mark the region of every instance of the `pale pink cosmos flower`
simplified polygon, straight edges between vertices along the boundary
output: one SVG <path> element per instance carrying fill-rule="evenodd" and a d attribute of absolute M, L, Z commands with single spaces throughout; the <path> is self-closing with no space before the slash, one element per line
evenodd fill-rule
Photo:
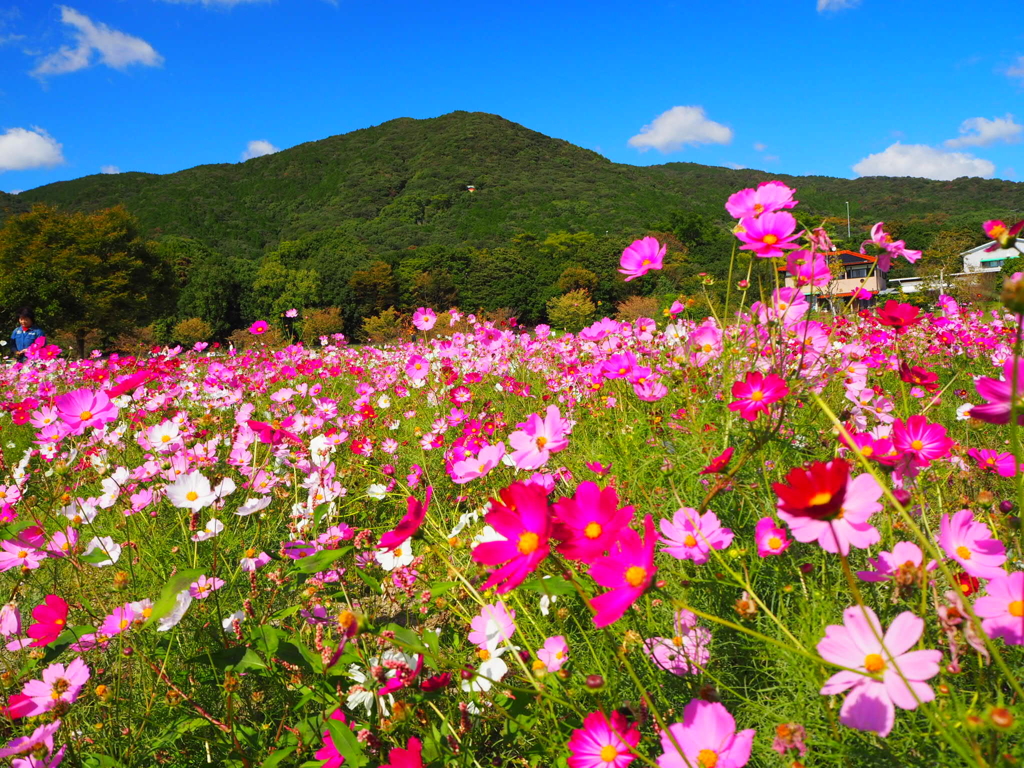
<path fill-rule="evenodd" d="M 974 605 L 975 613 L 983 619 L 982 626 L 986 634 L 993 638 L 1002 637 L 1008 645 L 1024 645 L 1024 572 L 1014 572 L 993 578 L 985 585 L 986 595 L 977 599 Z"/>
<path fill-rule="evenodd" d="M 16 603 L 11 602 L 0 606 L 0 636 L 4 637 L 8 637 L 20 634 L 21 630 L 21 621 L 19 612 Z"/>
<path fill-rule="evenodd" d="M 100 427 L 117 419 L 118 409 L 103 391 L 93 391 L 89 389 L 79 389 L 57 397 L 55 403 L 59 416 L 66 426 L 76 435 L 82 434 L 86 429 Z"/>
<path fill-rule="evenodd" d="M 50 723 L 44 724 L 35 729 L 29 736 L 18 737 L 9 742 L 6 746 L 0 749 L 0 758 L 23 754 L 33 751 L 39 746 L 44 746 L 47 752 L 53 752 L 53 737 L 62 725 L 62 721 L 58 719 Z"/>
<path fill-rule="evenodd" d="M 519 429 L 509 435 L 509 442 L 513 449 L 511 457 L 517 468 L 524 470 L 535 470 L 544 466 L 552 453 L 560 451 L 568 446 L 569 421 L 563 418 L 557 406 L 549 405 L 543 419 L 537 414 L 531 414 L 527 421 L 516 425 Z"/>
<path fill-rule="evenodd" d="M 487 445 L 479 450 L 476 457 L 470 457 L 456 462 L 452 465 L 450 475 L 453 482 L 457 484 L 464 484 L 487 474 L 500 463 L 505 454 L 505 446 L 503 442 L 499 442 L 493 445 Z"/>
<path fill-rule="evenodd" d="M 924 562 L 924 555 L 920 547 L 911 542 L 901 541 L 895 544 L 891 552 L 880 551 L 877 558 L 868 558 L 868 563 L 875 569 L 871 571 L 858 571 L 857 575 L 862 581 L 879 582 L 887 581 L 895 577 L 899 580 L 915 581 L 919 573 L 936 570 L 938 563 L 931 559 L 925 567 Z"/>
<path fill-rule="evenodd" d="M 940 520 L 939 544 L 948 556 L 956 561 L 968 574 L 977 578 L 991 579 L 1007 575 L 1002 567 L 1006 560 L 1005 547 L 1001 541 L 993 536 L 989 528 L 982 522 L 975 521 L 972 510 L 964 509 L 951 516 L 945 513 Z"/>
<path fill-rule="evenodd" d="M 767 258 L 785 255 L 785 251 L 798 248 L 796 241 L 799 235 L 795 233 L 797 224 L 796 219 L 787 211 L 778 211 L 773 213 L 766 213 L 756 218 L 750 217 L 742 219 L 734 231 L 737 237 L 744 243 L 739 249 L 753 251 L 758 257 Z"/>
<path fill-rule="evenodd" d="M 710 646 L 712 635 L 708 628 L 697 626 L 697 616 L 684 608 L 675 612 L 673 619 L 673 638 L 653 637 L 644 641 L 644 651 L 651 661 L 662 669 L 678 676 L 700 673 L 710 660 Z"/>
<path fill-rule="evenodd" d="M 559 635 L 547 638 L 542 648 L 537 651 L 537 658 L 544 666 L 544 670 L 549 673 L 558 672 L 568 660 L 568 645 L 564 636 Z"/>
<path fill-rule="evenodd" d="M 106 617 L 101 625 L 97 630 L 97 635 L 101 635 L 105 638 L 110 638 L 120 634 L 130 628 L 136 616 L 130 604 L 127 604 L 116 608 Z"/>
<path fill-rule="evenodd" d="M 429 308 L 420 307 L 414 312 L 412 321 L 414 326 L 418 329 L 425 332 L 431 330 L 436 323 L 437 317 L 435 312 Z"/>
<path fill-rule="evenodd" d="M 471 631 L 468 637 L 469 641 L 482 650 L 493 651 L 502 643 L 510 639 L 516 630 L 515 620 L 516 612 L 508 610 L 502 600 L 495 603 L 482 606 L 480 612 L 471 622 Z"/>
<path fill-rule="evenodd" d="M 784 325 L 789 326 L 802 320 L 809 310 L 810 306 L 805 296 L 799 288 L 787 287 L 782 287 L 774 290 L 767 305 L 757 301 L 750 306 L 751 312 L 757 315 L 760 323 L 780 322 Z"/>
<path fill-rule="evenodd" d="M 992 424 L 1006 424 L 1010 422 L 1014 395 L 1015 392 L 1018 401 L 1024 400 L 1024 359 L 1015 361 L 1012 357 L 1004 363 L 1002 380 L 989 377 L 979 377 L 974 384 L 979 395 L 989 402 L 974 406 L 970 410 L 970 417 Z M 1016 419 L 1019 425 L 1024 425 L 1024 407 L 1018 406 Z"/>
<path fill-rule="evenodd" d="M 871 474 L 862 474 L 848 481 L 840 513 L 835 519 L 829 520 L 791 514 L 782 509 L 781 502 L 777 514 L 789 527 L 795 539 L 801 542 L 816 541 L 826 552 L 848 554 L 851 546 L 862 549 L 866 549 L 881 540 L 880 532 L 868 522 L 873 515 L 881 511 L 883 507 L 879 500 L 883 494 L 883 489 Z"/>
<path fill-rule="evenodd" d="M 723 528 L 717 516 L 710 510 L 699 516 L 694 508 L 682 507 L 674 513 L 672 520 L 661 519 L 659 524 L 662 534 L 663 551 L 680 560 L 692 560 L 699 565 L 709 561 L 711 549 L 721 550 L 727 548 L 732 542 L 735 534 L 728 528 Z"/>
<path fill-rule="evenodd" d="M 724 207 L 734 219 L 740 219 L 759 216 L 763 214 L 785 209 L 790 209 L 796 206 L 799 201 L 793 200 L 796 190 L 788 187 L 780 181 L 774 180 L 761 183 L 756 189 L 748 188 L 730 195 Z"/>
<path fill-rule="evenodd" d="M 695 699 L 688 703 L 683 712 L 683 723 L 672 723 L 668 728 L 669 733 L 661 733 L 661 745 L 664 752 L 657 760 L 659 768 L 741 768 L 749 762 L 755 729 L 746 729 L 737 733 L 734 718 L 722 704 Z"/>
<path fill-rule="evenodd" d="M 202 575 L 198 579 L 189 586 L 188 594 L 193 598 L 198 599 L 203 599 L 224 586 L 225 582 L 219 578 Z"/>
<path fill-rule="evenodd" d="M 911 650 L 923 634 L 924 621 L 909 611 L 899 614 L 884 634 L 880 623 L 872 608 L 853 606 L 843 611 L 844 624 L 827 626 L 825 637 L 817 644 L 817 650 L 827 662 L 848 668 L 833 675 L 820 691 L 822 695 L 834 695 L 850 690 L 840 710 L 840 722 L 858 730 L 877 732 L 880 737 L 888 736 L 894 724 L 895 707 L 912 711 L 921 703 L 933 701 L 935 694 L 926 681 L 938 674 L 942 653 L 937 650 Z"/>
<path fill-rule="evenodd" d="M 794 278 L 796 286 L 814 286 L 819 287 L 828 285 L 832 280 L 832 275 L 824 255 L 805 250 L 798 250 L 790 253 L 787 257 L 786 272 Z"/>
<path fill-rule="evenodd" d="M 22 693 L 34 704 L 30 712 L 25 712 L 25 716 L 35 716 L 59 707 L 63 710 L 75 701 L 90 676 L 90 669 L 80 658 L 76 658 L 66 666 L 58 663 L 52 664 L 43 671 L 42 680 L 32 680 L 26 683 Z"/>
<path fill-rule="evenodd" d="M 663 267 L 663 260 L 668 247 L 660 244 L 656 238 L 648 236 L 642 239 L 634 241 L 622 253 L 619 272 L 626 276 L 625 281 L 627 282 L 644 275 L 652 269 L 658 270 Z"/>
<path fill-rule="evenodd" d="M 723 349 L 723 334 L 721 329 L 715 324 L 713 320 L 709 319 L 695 329 L 687 340 L 686 345 L 690 352 L 690 363 L 695 366 L 700 367 L 719 357 Z"/>

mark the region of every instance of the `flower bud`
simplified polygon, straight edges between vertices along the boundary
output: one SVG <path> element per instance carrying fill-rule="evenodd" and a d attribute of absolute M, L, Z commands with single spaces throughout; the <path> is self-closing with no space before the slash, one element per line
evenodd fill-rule
<path fill-rule="evenodd" d="M 1019 314 L 1024 314 L 1024 273 L 1018 272 L 1005 279 L 1001 299 L 1005 307 L 1012 312 Z"/>
<path fill-rule="evenodd" d="M 604 678 L 600 675 L 593 674 L 587 676 L 585 682 L 586 687 L 593 691 L 598 691 L 603 689 L 605 684 Z"/>

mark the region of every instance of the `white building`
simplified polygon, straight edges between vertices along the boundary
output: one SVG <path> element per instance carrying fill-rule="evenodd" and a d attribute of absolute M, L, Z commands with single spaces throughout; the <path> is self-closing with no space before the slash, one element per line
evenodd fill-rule
<path fill-rule="evenodd" d="M 991 251 L 985 251 L 997 243 L 989 242 L 962 253 L 964 273 L 997 272 L 1008 259 L 1019 257 L 1023 254 L 1016 247 L 1006 248 L 1001 248 Z"/>

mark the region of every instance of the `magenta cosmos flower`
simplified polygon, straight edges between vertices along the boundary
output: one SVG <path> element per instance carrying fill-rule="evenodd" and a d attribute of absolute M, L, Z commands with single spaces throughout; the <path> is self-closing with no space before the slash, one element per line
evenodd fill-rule
<path fill-rule="evenodd" d="M 773 517 L 764 517 L 759 520 L 755 527 L 755 541 L 759 557 L 780 555 L 789 547 L 791 543 L 785 530 L 777 525 Z"/>
<path fill-rule="evenodd" d="M 287 429 L 295 423 L 295 418 L 290 417 L 280 421 L 274 421 L 270 423 L 254 420 L 247 420 L 246 425 L 257 434 L 261 442 L 267 444 L 275 446 L 280 444 L 287 440 L 302 445 L 302 440 L 292 432 Z"/>
<path fill-rule="evenodd" d="M 847 726 L 864 731 L 873 731 L 884 737 L 892 731 L 896 707 L 909 710 L 934 699 L 935 693 L 926 681 L 938 674 L 942 653 L 937 650 L 911 650 L 924 632 L 924 621 L 909 611 L 899 614 L 884 634 L 878 618 L 869 607 L 853 606 L 844 611 L 844 624 L 827 626 L 825 637 L 816 646 L 825 661 L 848 668 L 833 675 L 820 691 L 822 695 L 835 695 L 849 690 L 840 712 L 840 721 Z"/>
<path fill-rule="evenodd" d="M 1024 572 L 1015 572 L 991 579 L 986 585 L 986 595 L 977 599 L 974 605 L 975 612 L 983 619 L 982 624 L 985 633 L 993 638 L 1002 637 L 1007 644 L 1020 645 L 1024 644 Z"/>
<path fill-rule="evenodd" d="M 826 259 L 823 254 L 805 250 L 798 250 L 790 253 L 787 257 L 786 272 L 793 277 L 797 286 L 826 286 L 833 278 Z"/>
<path fill-rule="evenodd" d="M 205 575 L 201 575 L 198 580 L 191 584 L 188 591 L 190 596 L 196 599 L 204 599 L 214 592 L 220 589 L 224 586 L 225 582 L 217 577 L 208 577 Z"/>
<path fill-rule="evenodd" d="M 765 375 L 758 372 L 749 372 L 743 380 L 734 382 L 731 392 L 735 400 L 727 405 L 728 409 L 738 413 L 740 417 L 751 422 L 756 420 L 760 412 L 768 413 L 768 406 L 786 396 L 789 392 L 787 385 L 783 379 L 774 374 Z"/>
<path fill-rule="evenodd" d="M 893 423 L 891 437 L 895 450 L 917 463 L 925 466 L 948 455 L 955 442 L 947 436 L 946 428 L 939 424 L 929 423 L 923 415 L 914 415 L 905 422 L 899 418 Z"/>
<path fill-rule="evenodd" d="M 939 542 L 946 554 L 957 562 L 969 575 L 979 578 L 992 579 L 1006 575 L 1002 567 L 1006 560 L 1005 545 L 998 539 L 993 537 L 989 528 L 984 523 L 975 521 L 972 511 L 966 508 L 952 516 L 945 514 L 941 517 Z"/>
<path fill-rule="evenodd" d="M 568 446 L 569 426 L 567 420 L 563 419 L 558 408 L 552 405 L 547 408 L 545 417 L 541 418 L 538 414 L 531 414 L 527 421 L 516 425 L 518 430 L 510 434 L 508 439 L 513 451 L 511 457 L 518 469 L 527 470 L 539 469 L 548 461 L 550 454 L 562 450 Z"/>
<path fill-rule="evenodd" d="M 265 333 L 269 330 L 269 326 L 267 322 L 263 320 L 259 320 L 250 325 L 249 332 L 254 335 L 261 335 Z"/>
<path fill-rule="evenodd" d="M 616 711 L 611 714 L 610 718 L 598 710 L 588 715 L 583 722 L 583 728 L 575 730 L 566 746 L 571 754 L 567 761 L 568 768 L 626 768 L 635 758 L 633 752 L 640 740 L 640 733 L 636 724 L 628 724 L 624 716 Z"/>
<path fill-rule="evenodd" d="M 407 511 L 394 529 L 382 535 L 378 546 L 385 551 L 393 551 L 411 537 L 416 534 L 424 521 L 429 508 L 432 492 L 432 485 L 426 489 L 424 501 L 422 503 L 413 496 L 407 497 Z"/>
<path fill-rule="evenodd" d="M 397 747 L 390 750 L 389 755 L 389 763 L 381 765 L 381 768 L 423 768 L 422 755 L 423 744 L 417 737 L 410 737 L 406 748 Z"/>
<path fill-rule="evenodd" d="M 1002 477 L 1013 477 L 1016 473 L 1016 463 L 1012 454 L 1008 452 L 1000 452 L 989 449 L 982 449 L 970 448 L 967 455 L 974 459 L 982 470 L 996 474 Z"/>
<path fill-rule="evenodd" d="M 483 586 L 485 590 L 497 585 L 497 593 L 504 594 L 518 586 L 548 556 L 551 519 L 547 498 L 543 490 L 534 485 L 517 482 L 500 491 L 501 501 L 490 499 L 490 510 L 485 518 L 488 525 L 492 526 L 503 539 L 479 544 L 473 551 L 472 560 L 487 565 L 505 564 L 492 573 Z"/>
<path fill-rule="evenodd" d="M 722 704 L 693 699 L 684 709 L 683 722 L 670 725 L 667 733 L 661 734 L 661 742 L 664 753 L 658 759 L 658 765 L 662 768 L 742 768 L 749 760 L 755 733 L 755 729 L 746 729 L 737 733 L 734 718 Z"/>
<path fill-rule="evenodd" d="M 405 371 L 411 380 L 420 380 L 426 378 L 429 373 L 430 365 L 426 358 L 420 355 L 411 355 L 406 363 Z"/>
<path fill-rule="evenodd" d="M 429 308 L 419 307 L 413 314 L 413 325 L 418 329 L 422 331 L 428 331 L 432 329 L 436 323 L 437 317 L 434 311 Z"/>
<path fill-rule="evenodd" d="M 87 428 L 96 428 L 116 420 L 118 415 L 118 409 L 111 401 L 107 394 L 102 391 L 95 392 L 89 389 L 80 389 L 57 397 L 55 403 L 60 418 L 75 435 L 82 434 Z"/>
<path fill-rule="evenodd" d="M 652 269 L 659 270 L 663 268 L 663 260 L 667 250 L 667 246 L 660 245 L 656 238 L 649 236 L 631 243 L 621 254 L 619 273 L 626 275 L 625 281 L 627 282 L 644 275 Z"/>
<path fill-rule="evenodd" d="M 1024 408 L 1020 404 L 1024 399 L 1024 360 L 1015 361 L 1012 357 L 1003 365 L 1003 376 L 1002 380 L 989 377 L 982 377 L 976 380 L 975 385 L 978 394 L 989 402 L 970 408 L 970 417 L 984 422 L 994 424 L 1008 424 L 1011 418 L 1014 390 L 1018 399 L 1017 419 L 1018 425 L 1024 425 Z"/>
<path fill-rule="evenodd" d="M 727 548 L 732 542 L 735 534 L 728 528 L 723 528 L 717 516 L 710 510 L 699 516 L 694 508 L 682 507 L 675 512 L 672 519 L 661 519 L 659 524 L 662 534 L 663 551 L 680 560 L 692 560 L 699 565 L 708 562 L 711 549 L 721 550 Z"/>
<path fill-rule="evenodd" d="M 644 541 L 633 529 L 625 529 L 610 554 L 597 559 L 590 567 L 588 573 L 598 584 L 610 590 L 590 600 L 590 605 L 595 610 L 594 625 L 600 628 L 616 622 L 624 613 L 648 588 L 657 569 L 654 564 L 654 551 L 657 540 L 652 515 L 647 515 L 644 520 Z"/>
<path fill-rule="evenodd" d="M 609 487 L 602 489 L 594 482 L 587 481 L 579 484 L 573 498 L 562 497 L 555 504 L 554 537 L 560 541 L 557 547 L 558 551 L 567 558 L 592 563 L 618 540 L 620 532 L 632 522 L 635 512 L 634 507 L 630 505 L 619 507 L 619 499 L 615 488 Z"/>
<path fill-rule="evenodd" d="M 733 218 L 740 219 L 759 216 L 763 214 L 785 209 L 792 209 L 799 202 L 793 199 L 796 190 L 788 187 L 780 181 L 774 180 L 761 183 L 756 189 L 750 188 L 742 190 L 731 195 L 725 204 L 725 208 Z"/>
<path fill-rule="evenodd" d="M 795 231 L 797 224 L 796 219 L 785 210 L 771 213 L 766 213 L 756 218 L 752 217 L 743 218 L 734 231 L 737 237 L 744 243 L 739 249 L 753 251 L 758 257 L 767 258 L 785 255 L 785 251 L 798 248 Z"/>

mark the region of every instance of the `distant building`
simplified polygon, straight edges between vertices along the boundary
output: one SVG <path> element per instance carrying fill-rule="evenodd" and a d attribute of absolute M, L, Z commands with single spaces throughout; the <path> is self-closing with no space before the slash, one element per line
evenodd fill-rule
<path fill-rule="evenodd" d="M 468 192 L 472 193 L 476 191 L 476 189 L 474 185 L 467 185 L 467 188 L 466 188 Z"/>
<path fill-rule="evenodd" d="M 1022 252 L 1016 248 L 998 248 L 992 251 L 985 250 L 995 245 L 994 240 L 961 253 L 962 271 L 949 274 L 943 274 L 929 280 L 929 288 L 940 291 L 947 291 L 954 282 L 962 281 L 970 277 L 990 273 L 998 273 L 1007 260 L 1022 256 Z M 916 293 L 924 288 L 924 278 L 916 277 L 896 278 L 889 281 L 891 286 L 889 293 Z"/>
<path fill-rule="evenodd" d="M 877 262 L 875 257 L 848 250 L 839 250 L 823 254 L 830 264 L 837 264 L 838 270 L 830 284 L 818 287 L 804 286 L 802 292 L 814 307 L 837 310 L 844 309 L 848 304 L 854 309 L 860 309 L 872 305 L 874 295 L 887 288 L 887 275 L 871 268 Z M 853 298 L 862 290 L 872 293 L 872 299 Z M 794 287 L 795 279 L 786 273 L 785 282 L 786 287 Z M 779 269 L 785 275 L 785 267 Z"/>

